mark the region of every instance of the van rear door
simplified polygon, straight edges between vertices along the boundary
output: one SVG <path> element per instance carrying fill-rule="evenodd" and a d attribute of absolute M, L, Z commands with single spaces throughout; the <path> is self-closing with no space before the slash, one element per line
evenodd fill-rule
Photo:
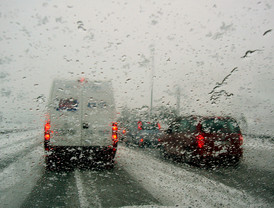
<path fill-rule="evenodd" d="M 59 80 L 53 83 L 51 98 L 51 102 L 49 106 L 50 112 L 51 128 L 52 132 L 51 141 L 51 145 L 56 146 L 81 146 L 81 126 L 80 128 L 81 120 L 81 112 L 80 108 L 81 102 L 81 96 L 79 93 L 81 86 L 77 83 L 76 85 L 74 81 L 61 81 Z"/>
<path fill-rule="evenodd" d="M 114 99 L 112 87 L 110 82 L 86 82 L 83 88 L 83 103 L 82 110 L 83 108 L 82 123 L 82 146 L 107 146 L 112 145 L 112 122 L 114 122 L 115 114 Z"/>

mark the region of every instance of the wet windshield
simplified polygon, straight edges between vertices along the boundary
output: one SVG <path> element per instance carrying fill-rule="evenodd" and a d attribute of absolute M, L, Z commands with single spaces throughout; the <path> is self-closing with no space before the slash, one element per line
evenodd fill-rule
<path fill-rule="evenodd" d="M 274 99 L 274 0 L 86 0 L 0 0 L 0 98 L 1 102 L 0 117 L 0 208 L 59 207 L 93 207 L 97 208 L 124 207 L 274 207 L 274 117 L 273 113 Z"/>

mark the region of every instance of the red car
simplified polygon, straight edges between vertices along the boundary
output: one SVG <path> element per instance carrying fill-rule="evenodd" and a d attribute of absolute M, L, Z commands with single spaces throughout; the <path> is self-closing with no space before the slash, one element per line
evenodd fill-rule
<path fill-rule="evenodd" d="M 228 117 L 211 117 L 191 116 L 186 117 L 180 117 L 175 119 L 171 124 L 166 132 L 161 139 L 161 147 L 166 157 L 173 157 L 186 162 L 190 162 L 202 164 L 208 164 L 218 162 L 229 161 L 236 164 L 239 162 L 243 154 L 243 150 L 242 146 L 243 142 L 243 138 L 239 127 L 235 119 Z"/>

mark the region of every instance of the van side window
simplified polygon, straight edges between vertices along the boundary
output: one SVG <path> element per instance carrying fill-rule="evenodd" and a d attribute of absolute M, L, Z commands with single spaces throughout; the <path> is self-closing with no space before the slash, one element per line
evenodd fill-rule
<path fill-rule="evenodd" d="M 94 102 L 89 102 L 88 105 L 89 109 L 90 108 L 96 107 L 96 103 Z"/>
<path fill-rule="evenodd" d="M 95 102 L 89 102 L 88 105 L 89 108 L 94 108 L 98 107 L 99 108 L 103 108 L 107 107 L 107 103 L 104 101 L 102 101 L 97 103 Z"/>
<path fill-rule="evenodd" d="M 69 98 L 67 99 L 60 99 L 58 106 L 56 109 L 58 111 L 66 110 L 67 111 L 76 111 L 78 106 L 78 102 L 77 99 Z"/>
<path fill-rule="evenodd" d="M 101 108 L 105 108 L 107 105 L 108 104 L 104 101 L 100 101 L 102 102 L 98 103 L 98 106 Z"/>

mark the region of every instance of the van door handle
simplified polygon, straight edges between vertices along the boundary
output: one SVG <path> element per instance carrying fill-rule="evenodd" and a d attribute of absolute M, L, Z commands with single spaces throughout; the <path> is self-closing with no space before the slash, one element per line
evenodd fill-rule
<path fill-rule="evenodd" d="M 88 129 L 89 128 L 89 124 L 87 123 L 83 123 L 82 129 L 83 128 L 84 129 Z"/>

